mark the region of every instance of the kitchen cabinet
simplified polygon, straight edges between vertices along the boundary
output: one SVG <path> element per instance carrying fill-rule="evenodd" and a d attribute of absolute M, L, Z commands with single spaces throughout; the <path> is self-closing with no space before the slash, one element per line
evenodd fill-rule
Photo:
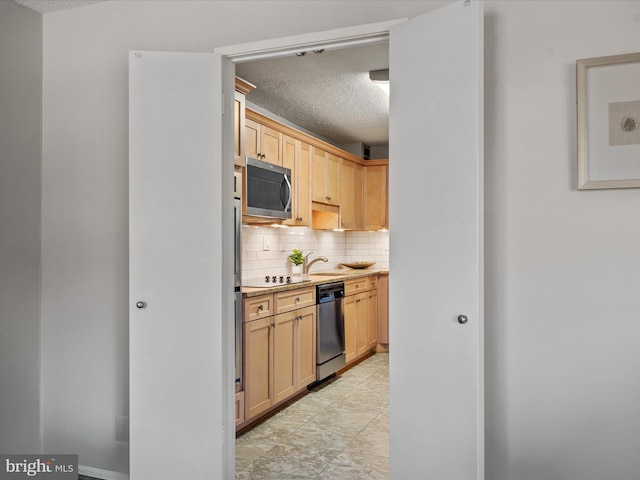
<path fill-rule="evenodd" d="M 282 154 L 283 166 L 291 170 L 292 185 L 292 218 L 283 222 L 284 225 L 295 226 L 310 226 L 311 222 L 310 176 L 311 160 L 311 146 L 307 143 L 301 141 L 287 135 L 283 135 L 283 152 Z"/>
<path fill-rule="evenodd" d="M 389 275 L 379 275 L 378 284 L 378 343 L 385 345 L 389 345 L 389 305 L 388 301 L 389 297 Z"/>
<path fill-rule="evenodd" d="M 317 147 L 312 147 L 311 187 L 312 191 L 312 201 L 319 203 L 338 206 L 340 198 L 339 182 L 340 166 L 340 158 Z"/>
<path fill-rule="evenodd" d="M 367 322 L 368 326 L 367 331 L 367 350 L 375 349 L 378 343 L 378 290 L 372 290 L 366 293 L 367 311 Z"/>
<path fill-rule="evenodd" d="M 303 390 L 310 384 L 316 380 L 316 307 L 312 306 L 297 311 L 297 321 L 295 331 L 295 357 L 294 357 L 296 368 L 295 372 L 296 386 L 296 392 Z"/>
<path fill-rule="evenodd" d="M 365 169 L 364 194 L 364 230 L 375 230 L 388 229 L 388 166 L 382 165 L 376 166 L 367 166 Z"/>
<path fill-rule="evenodd" d="M 296 310 L 275 316 L 275 325 L 273 330 L 274 352 L 273 370 L 274 404 L 278 403 L 290 397 L 296 393 L 304 389 L 316 379 L 316 355 L 315 334 L 316 310 L 314 306 Z"/>
<path fill-rule="evenodd" d="M 252 120 L 248 115 L 245 119 L 245 151 L 247 156 L 255 158 L 277 165 L 282 166 L 282 133 L 277 130 Z"/>
<path fill-rule="evenodd" d="M 289 168 L 292 173 L 292 218 L 284 221 L 285 226 L 308 226 L 322 230 L 342 228 L 353 230 L 375 230 L 388 229 L 388 160 L 373 160 L 366 162 L 343 150 L 274 120 L 246 107 L 243 131 L 245 139 L 242 143 L 246 155 Z"/>
<path fill-rule="evenodd" d="M 248 322 L 243 325 L 244 359 L 245 421 L 269 409 L 273 403 L 273 350 L 274 346 L 273 337 L 273 317 L 267 317 Z"/>
<path fill-rule="evenodd" d="M 341 159 L 339 175 L 340 181 L 340 227 L 344 229 L 357 230 L 362 230 L 363 226 L 363 217 L 364 197 L 363 192 L 365 167 L 349 160 Z"/>
<path fill-rule="evenodd" d="M 244 391 L 240 391 L 235 394 L 235 422 L 236 426 L 244 422 L 245 418 L 245 410 L 244 395 Z"/>
<path fill-rule="evenodd" d="M 297 319 L 295 312 L 289 312 L 274 316 L 272 340 L 273 340 L 272 380 L 273 386 L 273 404 L 277 403 L 291 396 L 295 391 L 295 364 L 294 360 L 295 338 L 294 330 Z"/>
<path fill-rule="evenodd" d="M 244 299 L 244 382 L 245 422 L 265 412 L 299 392 L 315 380 L 316 358 L 316 325 L 315 288 L 305 288 Z M 274 315 L 275 311 L 282 312 Z"/>
<path fill-rule="evenodd" d="M 347 365 L 356 358 L 356 319 L 357 314 L 356 309 L 356 295 L 355 295 L 345 297 L 343 303 L 345 331 L 345 358 Z"/>
<path fill-rule="evenodd" d="M 376 275 L 345 281 L 344 319 L 345 323 L 345 355 L 347 364 L 361 357 L 368 352 L 376 348 L 377 342 L 378 303 L 377 282 Z"/>
<path fill-rule="evenodd" d="M 235 81 L 234 104 L 234 164 L 240 168 L 245 165 L 245 129 L 246 95 L 256 87 L 240 78 L 236 77 Z"/>
<path fill-rule="evenodd" d="M 365 292 L 354 296 L 356 297 L 355 301 L 356 305 L 355 309 L 356 315 L 355 326 L 356 340 L 355 338 L 356 353 L 356 357 L 359 357 L 368 351 L 368 329 L 369 325 L 368 318 L 368 304 L 367 300 L 368 296 L 367 292 Z"/>

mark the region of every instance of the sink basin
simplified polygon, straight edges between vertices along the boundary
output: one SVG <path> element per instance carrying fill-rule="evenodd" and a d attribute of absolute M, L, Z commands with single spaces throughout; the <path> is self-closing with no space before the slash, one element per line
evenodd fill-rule
<path fill-rule="evenodd" d="M 309 274 L 310 277 L 314 277 L 314 276 L 318 277 L 331 276 L 341 276 L 346 274 L 347 273 L 335 272 L 318 272 L 320 273 L 315 273 Z"/>

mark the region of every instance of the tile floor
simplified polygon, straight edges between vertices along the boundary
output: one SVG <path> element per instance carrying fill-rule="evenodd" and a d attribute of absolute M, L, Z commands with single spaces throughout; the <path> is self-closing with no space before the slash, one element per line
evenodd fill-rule
<path fill-rule="evenodd" d="M 389 421 L 389 409 L 388 354 L 376 354 L 357 365 L 329 383 L 316 388 L 304 397 L 268 420 L 237 438 L 236 445 L 236 480 L 326 480 L 389 479 L 388 429 Z"/>

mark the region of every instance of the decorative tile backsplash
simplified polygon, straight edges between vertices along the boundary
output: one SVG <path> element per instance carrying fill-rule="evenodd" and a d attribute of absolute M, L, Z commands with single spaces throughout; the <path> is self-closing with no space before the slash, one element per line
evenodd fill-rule
<path fill-rule="evenodd" d="M 243 279 L 261 278 L 267 275 L 285 275 L 290 273 L 290 263 L 287 259 L 293 249 L 301 249 L 305 255 L 312 251 L 311 259 L 322 255 L 328 258 L 328 263 L 318 262 L 311 267 L 311 273 L 334 269 L 342 262 L 365 261 L 376 262 L 375 268 L 389 269 L 389 232 L 356 232 L 346 231 L 342 232 L 313 230 L 305 227 L 283 228 L 256 226 L 242 226 L 242 271 Z"/>

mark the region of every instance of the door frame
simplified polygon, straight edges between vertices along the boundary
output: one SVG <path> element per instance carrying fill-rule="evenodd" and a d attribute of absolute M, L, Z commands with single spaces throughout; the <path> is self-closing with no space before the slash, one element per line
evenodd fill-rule
<path fill-rule="evenodd" d="M 215 48 L 214 53 L 221 55 L 223 62 L 223 92 L 233 92 L 225 96 L 225 110 L 232 111 L 235 70 L 235 64 L 270 58 L 275 58 L 293 54 L 297 52 L 318 49 L 345 48 L 384 41 L 388 41 L 391 27 L 409 20 L 408 18 L 399 18 L 392 20 L 324 31 L 265 40 Z M 229 431 L 227 437 L 229 441 L 224 452 L 225 472 L 235 472 L 235 435 Z M 222 150 L 226 158 L 231 158 L 226 154 L 233 151 L 232 135 L 223 135 Z M 484 377 L 480 371 L 479 380 L 479 409 L 483 407 Z M 230 335 L 225 345 L 230 350 L 222 353 L 224 358 L 230 358 L 233 354 L 233 339 Z M 478 432 L 479 452 L 484 457 L 484 426 L 482 422 L 482 431 Z M 233 409 L 227 407 L 228 425 L 234 425 Z M 223 123 L 223 132 L 232 128 L 232 120 L 228 118 Z M 232 397 L 235 391 L 231 383 L 228 387 L 227 397 Z M 479 261 L 483 262 L 484 254 L 481 249 Z M 478 478 L 485 478 L 481 467 Z M 482 468 L 484 463 L 483 458 L 478 458 Z M 479 354 L 481 358 L 484 352 L 481 348 Z M 477 412 L 482 418 L 484 413 Z"/>

